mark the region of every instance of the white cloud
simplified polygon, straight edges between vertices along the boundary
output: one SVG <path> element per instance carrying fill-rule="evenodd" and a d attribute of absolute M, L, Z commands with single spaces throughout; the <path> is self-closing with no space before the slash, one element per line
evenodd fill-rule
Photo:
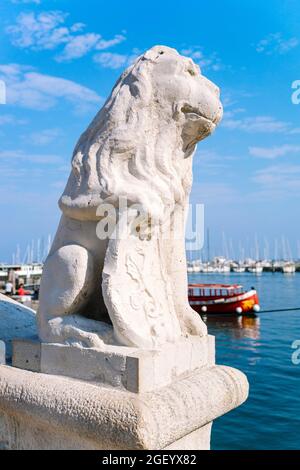
<path fill-rule="evenodd" d="M 285 144 L 285 145 L 269 147 L 249 147 L 249 151 L 250 155 L 257 157 L 269 159 L 273 159 L 284 156 L 290 154 L 299 152 L 300 154 L 300 146 L 295 145 L 291 145 Z"/>
<path fill-rule="evenodd" d="M 300 165 L 274 165 L 257 171 L 252 180 L 263 187 L 263 189 L 267 191 L 270 190 L 284 189 L 285 193 L 288 191 L 300 191 Z"/>
<path fill-rule="evenodd" d="M 13 116 L 9 115 L 3 115 L 1 116 L 0 117 L 0 125 L 10 124 L 14 122 Z"/>
<path fill-rule="evenodd" d="M 60 129 L 53 128 L 55 129 L 45 129 L 38 132 L 31 133 L 29 137 L 29 141 L 34 145 L 41 146 L 50 144 L 52 142 L 58 140 L 56 139 L 62 135 L 62 133 Z"/>
<path fill-rule="evenodd" d="M 226 87 L 222 89 L 222 101 L 224 108 L 224 119 L 228 117 L 233 117 L 234 114 L 238 114 L 246 112 L 246 108 L 240 107 L 240 103 L 244 101 L 244 99 L 249 99 L 253 100 L 253 98 L 257 98 L 257 94 L 252 92 L 241 89 L 231 89 Z"/>
<path fill-rule="evenodd" d="M 215 71 L 219 71 L 224 69 L 226 67 L 222 63 L 216 52 L 210 53 L 212 54 L 207 54 L 203 52 L 203 48 L 200 46 L 194 46 L 185 48 L 180 51 L 184 56 L 187 56 L 193 59 L 195 63 L 199 65 L 201 69 L 209 69 Z"/>
<path fill-rule="evenodd" d="M 95 63 L 100 64 L 102 67 L 112 69 L 117 69 L 126 67 L 133 63 L 137 56 L 136 54 L 121 54 L 106 52 L 102 52 L 104 53 L 99 53 L 94 55 L 93 59 Z"/>
<path fill-rule="evenodd" d="M 255 116 L 253 117 L 246 117 L 242 119 L 227 119 L 225 118 L 221 125 L 226 128 L 232 130 L 240 130 L 245 131 L 251 133 L 285 133 L 289 131 L 290 124 L 286 122 L 278 120 L 271 116 Z"/>
<path fill-rule="evenodd" d="M 227 111 L 225 111 L 223 115 L 223 119 L 231 119 L 233 118 L 238 114 L 244 113 L 246 110 L 243 108 L 237 108 Z M 225 102 L 224 104 L 224 98 L 222 101 L 224 106 L 226 106 Z"/>
<path fill-rule="evenodd" d="M 7 65 L 0 65 L 0 79 L 5 81 L 7 89 L 7 104 L 11 104 L 31 109 L 44 110 L 54 107 L 60 103 L 63 99 L 73 106 L 76 111 L 84 111 L 99 105 L 103 100 L 96 92 L 73 81 L 58 77 L 41 74 L 29 67 L 16 64 L 9 64 Z"/>
<path fill-rule="evenodd" d="M 15 25 L 11 25 L 6 28 L 7 33 L 11 36 L 13 45 L 22 48 L 29 48 L 34 50 L 55 49 L 59 44 L 67 42 L 69 33 L 69 29 L 61 26 L 65 21 L 67 15 L 60 11 L 50 11 L 37 14 L 33 12 L 22 13 L 17 17 Z"/>
<path fill-rule="evenodd" d="M 88 53 L 89 51 L 93 49 L 99 40 L 99 35 L 92 33 L 89 33 L 81 35 L 75 36 L 70 38 L 64 49 L 62 53 L 56 56 L 56 60 L 60 62 L 75 59 L 82 57 Z"/>
<path fill-rule="evenodd" d="M 287 39 L 283 37 L 281 33 L 271 33 L 265 38 L 260 41 L 256 46 L 256 51 L 259 53 L 264 53 L 268 55 L 273 55 L 271 54 L 277 53 L 281 55 L 288 52 L 299 45 L 300 41 L 296 37 L 292 37 Z"/>
<path fill-rule="evenodd" d="M 220 176 L 223 178 L 226 170 L 226 176 L 231 176 L 231 165 L 232 161 L 236 160 L 236 157 L 223 152 L 218 153 L 217 151 L 213 150 L 202 150 L 200 146 L 197 150 L 194 160 L 193 166 L 195 178 L 199 176 L 199 178 L 204 180 L 208 177 L 214 176 Z"/>
<path fill-rule="evenodd" d="M 62 53 L 56 56 L 56 60 L 60 62 L 63 61 L 67 61 L 75 59 L 82 57 L 92 50 L 100 50 L 107 49 L 124 41 L 126 36 L 120 35 L 116 35 L 112 40 L 107 40 L 101 39 L 100 34 L 90 33 L 80 35 L 71 37 L 65 47 Z"/>
<path fill-rule="evenodd" d="M 124 41 L 127 38 L 123 35 L 117 34 L 114 38 L 109 40 L 101 39 L 97 42 L 95 49 L 98 50 L 102 50 L 107 49 L 120 43 Z"/>
<path fill-rule="evenodd" d="M 36 154 L 26 153 L 21 150 L 7 150 L 5 151 L 0 151 L 0 162 L 3 163 L 3 161 L 14 163 L 21 161 L 25 161 L 37 164 L 43 164 L 47 165 L 51 164 L 55 165 L 59 164 L 63 164 L 63 159 L 57 155 L 41 154 Z M 2 170 L 1 173 L 2 175 Z"/>
<path fill-rule="evenodd" d="M 12 115 L 4 115 L 0 116 L 0 125 L 4 125 L 9 124 L 17 125 L 21 124 L 22 125 L 27 123 L 27 121 L 22 119 L 18 119 L 16 118 Z"/>
<path fill-rule="evenodd" d="M 127 38 L 122 34 L 117 34 L 111 39 L 105 40 L 99 33 L 82 33 L 85 27 L 84 23 L 76 23 L 70 26 L 66 25 L 67 14 L 61 11 L 49 11 L 36 14 L 33 12 L 23 12 L 17 17 L 15 25 L 7 26 L 6 31 L 10 36 L 13 45 L 20 48 L 27 48 L 34 51 L 47 50 L 53 50 L 61 46 L 62 49 L 55 58 L 58 62 L 68 61 L 82 57 L 92 50 L 105 50 L 122 42 Z"/>

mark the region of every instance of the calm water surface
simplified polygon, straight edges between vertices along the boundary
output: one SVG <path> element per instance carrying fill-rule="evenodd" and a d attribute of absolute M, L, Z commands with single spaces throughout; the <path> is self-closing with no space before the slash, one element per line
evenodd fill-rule
<path fill-rule="evenodd" d="M 212 449 L 300 449 L 300 365 L 294 365 L 292 361 L 292 343 L 296 340 L 300 340 L 300 311 L 279 313 L 262 313 L 256 318 L 211 318 L 206 321 L 209 333 L 216 336 L 217 363 L 235 367 L 246 373 L 250 384 L 250 395 L 248 401 L 239 408 L 216 420 L 213 425 Z M 240 283 L 248 288 L 255 286 L 259 293 L 262 310 L 278 309 L 288 307 L 300 307 L 300 272 L 294 275 L 270 274 L 258 276 L 251 274 L 209 275 L 197 274 L 188 276 L 190 282 Z"/>

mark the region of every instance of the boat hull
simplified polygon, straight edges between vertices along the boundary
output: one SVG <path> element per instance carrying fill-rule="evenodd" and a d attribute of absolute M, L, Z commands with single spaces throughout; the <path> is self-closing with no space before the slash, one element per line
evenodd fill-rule
<path fill-rule="evenodd" d="M 210 315 L 214 314 L 223 315 L 244 315 L 255 314 L 255 306 L 259 306 L 259 301 L 257 293 L 254 289 L 250 291 L 242 294 L 230 297 L 226 297 L 223 299 L 215 299 L 193 296 L 189 296 L 189 301 L 192 308 L 198 313 L 202 315 Z"/>

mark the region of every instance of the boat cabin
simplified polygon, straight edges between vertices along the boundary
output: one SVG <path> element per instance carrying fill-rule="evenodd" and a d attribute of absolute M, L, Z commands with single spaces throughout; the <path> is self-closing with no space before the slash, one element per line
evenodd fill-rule
<path fill-rule="evenodd" d="M 231 297 L 242 294 L 244 291 L 242 285 L 232 285 L 210 284 L 195 284 L 189 285 L 188 292 L 189 298 L 198 298 L 198 297 L 211 299 L 223 297 Z"/>

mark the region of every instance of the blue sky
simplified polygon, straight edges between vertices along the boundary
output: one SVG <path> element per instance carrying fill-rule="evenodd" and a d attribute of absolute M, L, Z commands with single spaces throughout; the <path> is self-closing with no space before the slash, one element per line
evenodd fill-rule
<path fill-rule="evenodd" d="M 274 0 L 266 2 L 254 0 L 217 0 L 210 2 L 201 0 L 140 2 L 136 1 L 68 0 L 0 0 L 0 79 L 6 82 L 8 104 L 0 105 L 0 208 L 1 212 L 0 261 L 9 261 L 18 242 L 23 255 L 28 243 L 55 231 L 60 214 L 56 204 L 69 174 L 72 151 L 77 139 L 101 105 L 121 72 L 139 53 L 156 44 L 162 44 L 174 47 L 200 64 L 203 73 L 221 87 L 225 113 L 223 122 L 214 135 L 199 145 L 195 159 L 192 201 L 205 203 L 205 223 L 210 229 L 214 254 L 220 253 L 223 231 L 236 257 L 240 243 L 248 251 L 253 248 L 255 235 L 259 239 L 263 251 L 265 237 L 269 242 L 269 251 L 272 256 L 274 240 L 288 239 L 293 254 L 300 256 L 299 210 L 300 172 L 300 105 L 291 104 L 292 83 L 300 78 L 300 8 L 298 0 Z"/>

